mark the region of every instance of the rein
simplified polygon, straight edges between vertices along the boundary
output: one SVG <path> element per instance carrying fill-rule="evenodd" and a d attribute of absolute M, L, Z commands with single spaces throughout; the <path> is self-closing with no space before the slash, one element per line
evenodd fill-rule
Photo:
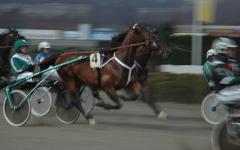
<path fill-rule="evenodd" d="M 115 47 L 109 49 L 113 51 L 118 49 L 131 47 L 136 46 L 142 45 L 148 43 L 146 42 L 141 42 L 139 43 L 131 44 L 117 47 Z"/>
<path fill-rule="evenodd" d="M 110 52 L 115 51 L 119 49 L 131 47 L 136 46 L 143 45 L 147 43 L 145 42 L 141 42 L 133 44 L 132 44 L 116 47 L 111 48 L 108 50 L 104 52 Z M 76 51 L 72 52 L 67 52 L 61 55 L 60 56 L 72 54 L 84 54 L 95 53 L 101 51 L 101 49 L 93 51 L 91 51 L 75 52 Z"/>
<path fill-rule="evenodd" d="M 0 46 L 0 49 L 6 48 L 10 48 L 14 46 Z"/>

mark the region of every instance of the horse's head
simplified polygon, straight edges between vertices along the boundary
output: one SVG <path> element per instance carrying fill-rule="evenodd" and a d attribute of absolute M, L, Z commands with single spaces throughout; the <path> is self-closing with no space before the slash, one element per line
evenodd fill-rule
<path fill-rule="evenodd" d="M 171 51 L 169 48 L 168 49 L 164 40 L 160 35 L 155 28 L 149 27 L 147 27 L 143 25 L 139 24 L 135 24 L 132 28 L 137 34 L 141 35 L 142 40 L 146 42 L 146 46 L 148 47 L 148 52 L 153 53 L 153 52 L 160 55 L 163 58 L 167 58 Z"/>
<path fill-rule="evenodd" d="M 154 40 L 156 43 L 158 45 L 156 50 L 157 54 L 161 56 L 161 58 L 165 59 L 168 58 L 168 57 L 171 53 L 172 51 L 167 45 L 164 38 L 163 38 L 155 28 L 150 28 L 154 35 Z"/>
<path fill-rule="evenodd" d="M 20 35 L 18 31 L 17 32 L 16 28 L 8 28 L 8 32 L 6 33 L 5 34 L 6 39 L 5 37 L 5 43 L 8 45 L 13 45 L 16 40 L 21 39 L 25 39 L 25 37 Z"/>

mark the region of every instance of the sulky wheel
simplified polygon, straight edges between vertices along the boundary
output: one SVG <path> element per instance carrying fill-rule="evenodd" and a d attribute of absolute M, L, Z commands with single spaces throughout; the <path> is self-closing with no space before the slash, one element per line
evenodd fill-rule
<path fill-rule="evenodd" d="M 80 115 L 80 111 L 75 107 L 71 105 L 67 104 L 67 100 L 71 99 L 71 97 L 68 91 L 66 90 L 62 91 L 57 93 L 57 94 L 55 106 L 56 108 L 56 116 L 59 121 L 63 123 L 70 124 L 76 122 Z"/>
<path fill-rule="evenodd" d="M 218 100 L 216 98 L 215 93 L 211 93 L 207 95 L 202 102 L 201 107 L 201 109 L 202 115 L 206 122 L 210 123 L 208 124 L 216 125 L 224 121 L 226 117 L 227 113 L 227 111 L 224 105 L 220 104 L 218 104 Z"/>
<path fill-rule="evenodd" d="M 3 104 L 3 113 L 6 120 L 10 125 L 15 126 L 21 126 L 25 124 L 28 120 L 30 116 L 31 112 L 30 107 L 31 109 L 31 106 L 29 100 L 27 99 L 24 101 L 23 101 L 26 96 L 26 95 L 23 91 L 19 90 L 14 90 L 11 92 L 12 98 L 12 102 L 15 109 L 11 107 L 8 99 L 6 97 Z"/>
<path fill-rule="evenodd" d="M 215 150 L 238 150 L 240 149 L 240 145 L 235 143 L 235 142 L 231 140 L 230 136 L 229 136 L 226 124 L 226 122 L 222 122 L 221 124 L 214 126 L 212 132 L 211 137 L 211 141 L 212 149 Z"/>
<path fill-rule="evenodd" d="M 31 110 L 32 114 L 38 117 L 42 117 L 46 115 L 47 115 L 50 110 L 52 103 L 52 96 L 48 88 L 46 87 L 39 87 L 35 89 L 30 98 L 31 106 Z"/>

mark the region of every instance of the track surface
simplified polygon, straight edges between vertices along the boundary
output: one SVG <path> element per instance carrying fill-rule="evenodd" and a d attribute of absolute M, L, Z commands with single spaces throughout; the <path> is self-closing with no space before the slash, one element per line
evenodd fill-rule
<path fill-rule="evenodd" d="M 19 150 L 55 150 L 59 149 L 76 150 L 82 149 L 83 150 L 121 150 L 125 149 L 138 150 L 210 150 L 210 136 L 211 128 L 201 117 L 199 105 L 187 105 L 167 103 L 161 104 L 163 108 L 169 115 L 167 120 L 156 119 L 149 107 L 143 103 L 139 102 L 126 102 L 121 110 L 112 112 L 103 110 L 99 108 L 94 109 L 95 118 L 97 123 L 95 126 L 89 126 L 84 118 L 81 117 L 76 124 L 63 124 L 58 121 L 55 116 L 54 109 L 45 117 L 39 118 L 32 116 L 26 126 L 22 127 L 12 127 L 6 122 L 1 111 L 0 116 L 0 141 L 1 149 L 8 150 L 18 149 Z"/>

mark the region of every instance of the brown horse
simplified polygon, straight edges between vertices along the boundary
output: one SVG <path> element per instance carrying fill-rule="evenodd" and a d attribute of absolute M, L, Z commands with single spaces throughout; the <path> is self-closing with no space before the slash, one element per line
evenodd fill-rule
<path fill-rule="evenodd" d="M 157 30 L 153 28 L 149 28 L 150 32 L 154 33 L 154 40 L 160 49 L 155 49 L 154 47 L 146 46 L 148 45 L 138 47 L 136 50 L 136 58 L 135 56 L 136 62 L 136 75 L 137 79 L 135 79 L 135 82 L 130 82 L 130 83 L 125 89 L 129 95 L 128 97 L 121 95 L 118 96 L 125 101 L 129 101 L 136 100 L 141 94 L 141 98 L 151 107 L 154 112 L 159 118 L 162 117 L 164 118 L 166 115 L 157 104 L 155 99 L 151 96 L 147 79 L 148 79 L 148 72 L 146 66 L 151 54 L 154 53 L 161 56 L 159 57 L 163 59 L 167 58 L 171 51 L 166 45 L 164 40 L 157 31 Z M 127 33 L 128 32 L 124 32 L 112 38 L 111 45 L 111 47 L 118 47 L 124 39 Z M 100 100 L 102 100 L 97 91 L 95 89 L 93 92 L 95 97 L 96 97 Z"/>
<path fill-rule="evenodd" d="M 6 33 L 0 34 L 0 78 L 1 76 L 0 83 L 0 87 L 4 86 L 6 82 L 7 81 L 8 81 L 10 76 L 9 61 L 10 53 L 15 41 L 18 39 L 24 39 L 24 37 L 20 35 L 16 29 L 8 28 L 8 32 Z"/>
<path fill-rule="evenodd" d="M 85 85 L 97 89 L 102 89 L 115 103 L 115 105 L 111 105 L 106 103 L 102 103 L 98 105 L 106 109 L 117 109 L 121 108 L 122 104 L 120 103 L 119 98 L 116 91 L 126 86 L 126 85 L 130 80 L 131 77 L 133 81 L 136 78 L 129 74 L 130 70 L 125 68 L 133 68 L 135 59 L 136 49 L 148 43 L 149 46 L 156 47 L 158 46 L 154 40 L 154 35 L 144 26 L 139 24 L 135 24 L 132 29 L 129 30 L 126 36 L 123 41 L 121 46 L 126 48 L 120 48 L 115 51 L 113 57 L 112 61 L 108 61 L 102 66 L 99 69 L 95 70 L 90 67 L 89 61 L 83 61 L 70 64 L 58 70 L 58 72 L 64 84 L 65 84 L 72 96 L 72 103 L 84 114 L 87 119 L 92 119 L 92 114 L 85 114 L 81 106 L 79 98 L 77 96 L 77 90 L 78 86 Z M 56 64 L 60 64 L 64 62 L 68 61 L 79 56 L 89 55 L 89 53 L 84 54 L 80 53 L 67 52 L 60 55 L 56 60 Z M 128 46 L 134 44 L 134 46 Z"/>

